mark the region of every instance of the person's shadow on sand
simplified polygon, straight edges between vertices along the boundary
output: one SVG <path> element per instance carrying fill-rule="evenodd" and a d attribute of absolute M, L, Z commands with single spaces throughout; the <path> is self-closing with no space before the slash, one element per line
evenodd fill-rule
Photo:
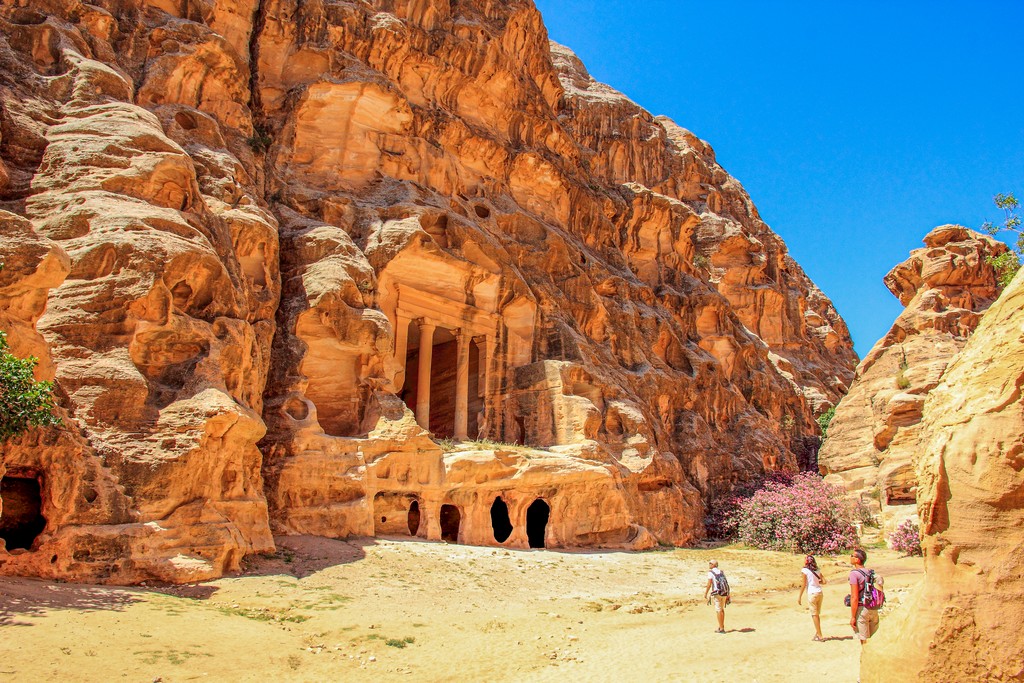
<path fill-rule="evenodd" d="M 853 640 L 854 637 L 852 635 L 848 636 L 828 636 L 823 638 L 821 642 L 838 641 L 842 641 Z"/>

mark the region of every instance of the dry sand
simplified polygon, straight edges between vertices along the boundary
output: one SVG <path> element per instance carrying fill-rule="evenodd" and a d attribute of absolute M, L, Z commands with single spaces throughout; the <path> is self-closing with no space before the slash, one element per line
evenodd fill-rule
<path fill-rule="evenodd" d="M 522 551 L 392 539 L 338 541 L 306 537 L 278 538 L 278 555 L 252 559 L 242 576 L 189 586 L 124 588 L 91 586 L 0 577 L 0 681 L 436 681 L 807 681 L 856 682 L 860 647 L 848 627 L 849 611 L 842 603 L 848 566 L 844 557 L 822 560 L 826 579 L 822 624 L 827 642 L 812 642 L 813 628 L 805 607 L 796 604 L 801 556 L 728 547 L 704 550 L 662 550 L 643 553 Z M 899 597 L 923 576 L 921 558 L 900 558 L 888 550 L 871 550 L 869 565 L 884 573 L 891 609 L 899 609 Z M 716 634 L 713 609 L 702 601 L 708 558 L 718 558 L 735 593 L 727 613 L 726 634 Z"/>

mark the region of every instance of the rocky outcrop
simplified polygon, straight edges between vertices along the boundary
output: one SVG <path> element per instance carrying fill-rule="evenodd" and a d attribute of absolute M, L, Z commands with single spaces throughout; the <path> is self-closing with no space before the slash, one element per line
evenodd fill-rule
<path fill-rule="evenodd" d="M 848 394 L 839 403 L 819 455 L 819 467 L 827 479 L 860 496 L 864 503 L 892 522 L 915 512 L 917 480 L 915 466 L 922 449 L 922 411 L 929 393 L 938 385 L 947 366 L 963 347 L 1000 291 L 995 271 L 986 259 L 1006 252 L 1005 244 L 960 226 L 947 225 L 935 228 L 924 239 L 925 247 L 912 252 L 910 258 L 892 269 L 883 281 L 906 308 L 857 368 L 857 374 Z"/>
<path fill-rule="evenodd" d="M 1024 378 L 1024 277 L 1018 275 L 984 316 L 973 335 L 928 396 L 922 422 L 922 456 L 918 465 L 918 508 L 924 536 L 926 579 L 909 604 L 901 608 L 867 647 L 860 677 L 864 681 L 1019 681 L 1024 679 L 1019 622 L 1023 608 L 1019 597 L 1024 589 L 1021 558 L 1024 552 L 1024 404 L 1021 394 Z"/>
<path fill-rule="evenodd" d="M 709 144 L 591 79 L 571 51 L 548 43 L 540 15 L 528 0 L 501 3 L 416 0 L 362 2 L 107 0 L 6 0 L 0 4 L 0 204 L 27 234 L 65 255 L 66 276 L 23 280 L 1 304 L 16 309 L 24 288 L 32 287 L 36 314 L 18 316 L 22 349 L 34 348 L 60 389 L 66 437 L 80 450 L 42 449 L 26 480 L 37 482 L 44 528 L 28 547 L 5 556 L 2 570 L 114 581 L 203 578 L 234 569 L 243 554 L 271 549 L 271 533 L 411 534 L 480 544 L 641 547 L 700 539 L 706 503 L 761 472 L 814 460 L 817 413 L 837 401 L 851 381 L 855 356 L 843 321 L 758 215 L 742 187 L 717 164 Z M 84 462 L 94 469 L 104 513 L 73 523 L 64 514 L 82 502 L 67 497 Z M 66 559 L 100 557 L 69 538 L 73 524 L 80 537 L 114 528 L 121 544 L 89 565 Z M 31 449 L 9 443 L 0 452 L 8 465 Z"/>

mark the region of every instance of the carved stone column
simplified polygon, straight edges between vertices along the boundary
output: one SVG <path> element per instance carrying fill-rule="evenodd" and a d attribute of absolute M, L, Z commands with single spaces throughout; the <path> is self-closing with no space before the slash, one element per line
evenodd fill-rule
<path fill-rule="evenodd" d="M 419 328 L 419 356 L 416 410 L 416 418 L 419 425 L 429 431 L 430 407 L 430 388 L 433 338 L 436 326 L 422 318 L 417 321 Z"/>
<path fill-rule="evenodd" d="M 472 338 L 463 330 L 455 331 L 457 342 L 456 391 L 455 400 L 454 431 L 454 438 L 458 440 L 468 440 L 468 403 L 469 381 L 469 345 Z"/>
<path fill-rule="evenodd" d="M 480 346 L 480 364 L 482 380 L 483 408 L 484 417 L 483 422 L 480 426 L 480 438 L 495 438 L 494 430 L 497 421 L 494 412 L 495 379 L 496 375 L 494 368 L 497 345 L 497 336 L 492 332 L 484 337 Z"/>
<path fill-rule="evenodd" d="M 407 369 L 408 334 L 411 318 L 406 314 L 400 312 L 396 312 L 395 347 L 394 353 L 396 362 L 400 368 L 396 374 L 394 380 L 394 392 L 399 395 L 404 387 Z"/>

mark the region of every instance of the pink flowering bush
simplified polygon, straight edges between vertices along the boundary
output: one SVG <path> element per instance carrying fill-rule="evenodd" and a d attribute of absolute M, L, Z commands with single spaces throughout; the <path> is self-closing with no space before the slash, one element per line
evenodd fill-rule
<path fill-rule="evenodd" d="M 909 519 L 903 521 L 889 537 L 889 544 L 892 549 L 902 553 L 906 556 L 921 556 L 923 553 L 921 545 L 920 528 L 913 520 Z"/>
<path fill-rule="evenodd" d="M 856 546 L 858 539 L 849 519 L 849 506 L 844 503 L 842 490 L 826 483 L 817 473 L 805 472 L 793 476 L 790 480 L 768 479 L 762 488 L 748 498 L 738 501 L 730 520 L 738 540 L 754 547 L 773 550 L 819 554 L 835 554 Z"/>

